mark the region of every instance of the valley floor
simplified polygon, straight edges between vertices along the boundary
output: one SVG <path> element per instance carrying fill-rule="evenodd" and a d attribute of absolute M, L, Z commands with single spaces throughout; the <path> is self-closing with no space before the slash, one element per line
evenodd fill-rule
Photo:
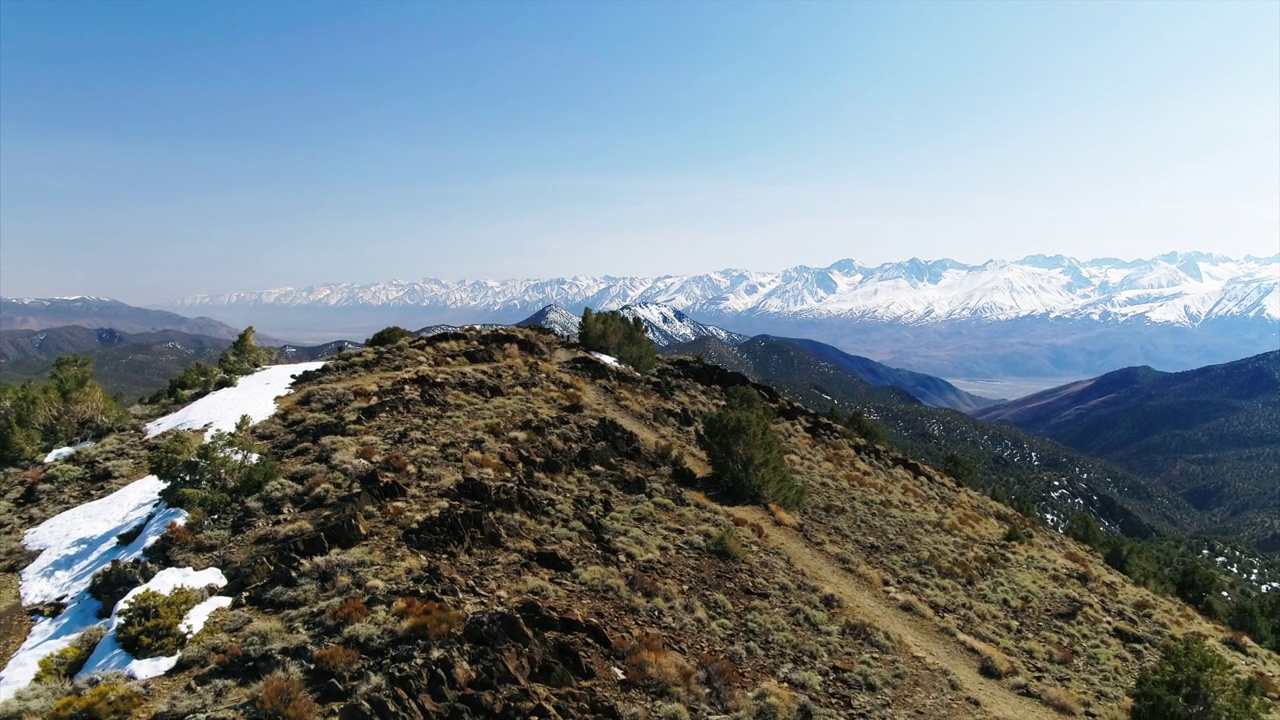
<path fill-rule="evenodd" d="M 1046 378 L 1003 378 L 999 379 L 983 378 L 946 378 L 951 384 L 964 391 L 991 399 L 1010 400 L 1020 398 L 1050 388 L 1070 383 L 1080 379 L 1076 377 L 1050 377 Z"/>

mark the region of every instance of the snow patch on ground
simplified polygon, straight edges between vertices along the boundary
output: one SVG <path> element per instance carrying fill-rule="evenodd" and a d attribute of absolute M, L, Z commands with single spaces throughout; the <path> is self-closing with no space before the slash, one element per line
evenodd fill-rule
<path fill-rule="evenodd" d="M 43 552 L 20 574 L 20 596 L 25 606 L 58 601 L 66 603 L 64 611 L 56 617 L 39 619 L 0 676 L 0 700 L 6 699 L 31 682 L 38 670 L 39 660 L 68 646 L 88 627 L 103 622 L 96 617 L 101 603 L 89 595 L 88 588 L 94 573 L 114 560 L 128 561 L 139 557 L 164 531 L 170 522 L 184 523 L 187 514 L 181 509 L 161 507 L 158 494 L 165 484 L 152 476 L 147 476 L 105 497 L 66 511 L 27 531 L 23 540 L 25 547 Z M 116 537 L 146 522 L 140 535 L 127 545 L 120 544 Z"/>
<path fill-rule="evenodd" d="M 86 441 L 75 445 L 57 448 L 49 452 L 44 459 L 43 463 L 59 462 L 69 457 L 79 450 L 85 449 L 94 445 L 94 441 Z"/>
<path fill-rule="evenodd" d="M 232 598 L 225 596 L 212 596 L 194 607 L 188 613 L 179 627 L 189 636 L 193 636 L 201 631 L 208 619 L 215 610 L 229 608 L 233 602 Z"/>
<path fill-rule="evenodd" d="M 622 365 L 618 359 L 612 356 L 597 352 L 592 351 L 589 354 L 593 357 L 609 365 L 616 367 L 621 367 Z"/>
<path fill-rule="evenodd" d="M 157 510 L 159 495 L 165 484 L 154 476 L 147 476 L 105 497 L 68 510 L 27 531 L 22 542 L 29 549 L 43 552 L 21 572 L 20 596 L 26 606 L 61 600 L 67 602 L 87 591 L 94 572 L 116 559 L 129 560 L 137 557 L 162 534 L 170 521 L 182 523 L 187 513 L 174 507 Z M 145 520 L 146 526 L 141 535 L 126 546 L 118 543 L 117 536 L 140 526 Z"/>
<path fill-rule="evenodd" d="M 300 373 L 322 367 L 324 361 L 266 367 L 253 374 L 239 378 L 237 385 L 213 392 L 176 412 L 146 424 L 146 437 L 151 438 L 171 429 L 206 430 L 206 439 L 210 439 L 215 431 L 232 431 L 241 415 L 248 415 L 255 424 L 269 417 L 276 411 L 275 398 L 287 393 L 294 377 Z"/>
<path fill-rule="evenodd" d="M 172 668 L 177 657 L 135 660 L 119 646 L 115 638 L 116 614 L 104 621 L 96 616 L 102 604 L 87 592 L 93 575 L 113 560 L 128 561 L 139 557 L 165 530 L 171 522 L 185 523 L 186 512 L 165 506 L 159 499 L 165 483 L 148 475 L 106 496 L 61 513 L 24 533 L 23 545 L 41 553 L 20 575 L 20 594 L 24 607 L 60 601 L 65 607 L 56 617 L 39 617 L 23 643 L 0 673 L 0 702 L 34 680 L 39 660 L 70 645 L 85 630 L 94 625 L 108 626 L 108 634 L 95 650 L 82 673 L 122 670 L 137 678 L 154 677 Z M 323 362 L 268 367 L 239 379 L 238 385 L 215 392 L 147 425 L 147 438 L 173 428 L 206 429 L 208 438 L 217 430 L 232 430 L 242 414 L 257 422 L 274 414 L 276 398 L 288 392 L 294 375 L 320 367 Z M 199 571 L 172 568 L 160 571 L 150 582 L 123 598 L 114 610 L 118 612 L 135 593 L 147 588 L 168 594 L 177 586 L 202 587 L 227 584 L 217 567 Z M 231 598 L 212 597 L 191 609 L 182 624 L 194 635 L 214 610 L 230 605 Z M 127 544 L 118 542 L 119 535 L 142 528 L 140 534 Z M 63 459 L 84 445 L 54 451 L 70 451 L 55 458 Z"/>

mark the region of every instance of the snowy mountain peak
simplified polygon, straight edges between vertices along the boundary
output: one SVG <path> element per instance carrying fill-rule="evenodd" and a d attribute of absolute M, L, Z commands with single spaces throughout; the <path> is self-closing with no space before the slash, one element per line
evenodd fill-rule
<path fill-rule="evenodd" d="M 581 318 L 556 305 L 548 305 L 524 320 L 515 324 L 521 327 L 529 327 L 538 326 L 550 331 L 562 337 L 576 337 L 580 328 Z"/>
<path fill-rule="evenodd" d="M 540 280 L 476 280 L 452 282 L 431 278 L 418 282 L 331 285 L 190 298 L 179 303 L 184 306 L 370 307 L 383 306 L 420 307 L 444 311 L 465 310 L 509 319 L 555 305 L 574 313 L 585 307 L 608 310 L 654 302 L 686 313 L 767 315 L 797 318 L 850 318 L 915 324 L 962 320 L 1005 320 L 1028 317 L 1150 322 L 1194 326 L 1211 319 L 1244 317 L 1280 319 L 1280 256 L 1237 260 L 1211 253 L 1169 253 L 1147 260 L 1097 259 L 1083 262 L 1060 255 L 1032 255 L 1017 261 L 990 261 L 981 265 L 917 258 L 870 268 L 844 259 L 825 268 L 797 266 L 781 272 L 726 270 L 704 274 L 651 277 L 578 276 Z"/>
<path fill-rule="evenodd" d="M 718 327 L 698 322 L 670 305 L 646 302 L 623 306 L 617 310 L 624 317 L 638 319 L 644 323 L 648 335 L 658 346 L 668 346 L 691 341 L 701 337 L 713 337 L 731 344 L 737 344 L 746 340 L 747 336 L 731 332 Z M 564 337 L 577 337 L 582 318 L 554 305 L 549 305 L 515 325 L 524 327 L 539 326 Z"/>

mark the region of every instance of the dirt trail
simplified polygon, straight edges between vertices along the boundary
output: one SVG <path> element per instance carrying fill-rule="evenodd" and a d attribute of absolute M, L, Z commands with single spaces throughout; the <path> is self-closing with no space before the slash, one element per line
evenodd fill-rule
<path fill-rule="evenodd" d="M 723 506 L 700 492 L 691 492 L 692 497 L 699 502 L 758 525 L 764 529 L 762 541 L 784 553 L 794 565 L 812 578 L 815 584 L 834 593 L 841 598 L 847 613 L 891 634 L 902 644 L 905 652 L 950 672 L 966 693 L 980 702 L 982 710 L 992 715 L 1013 720 L 1049 720 L 1061 716 L 1033 699 L 1019 694 L 998 681 L 981 675 L 978 669 L 980 661 L 932 623 L 900 608 L 886 596 L 883 590 L 850 573 L 827 558 L 823 552 L 813 547 L 796 531 L 776 524 L 772 516 L 759 506 Z M 654 446 L 661 438 L 651 427 L 638 420 L 611 396 L 589 384 L 583 392 L 611 418 L 649 444 Z M 698 475 L 710 474 L 710 468 L 699 454 L 686 453 L 685 462 Z"/>
<path fill-rule="evenodd" d="M 0 577 L 0 667 L 3 667 L 26 638 L 32 623 L 21 602 L 19 592 L 19 576 L 15 573 L 2 573 Z"/>
<path fill-rule="evenodd" d="M 829 560 L 794 530 L 777 525 L 769 513 L 758 507 L 719 505 L 701 493 L 694 492 L 695 499 L 745 520 L 757 523 L 766 531 L 762 540 L 785 553 L 794 565 L 812 578 L 817 585 L 838 595 L 850 615 L 863 619 L 894 636 L 904 646 L 905 651 L 951 672 L 967 693 L 978 700 L 984 710 L 996 716 L 1019 720 L 1060 717 L 1047 707 L 1030 698 L 1018 694 L 998 681 L 982 676 L 978 670 L 979 660 L 931 623 L 897 607 L 883 592 Z"/>

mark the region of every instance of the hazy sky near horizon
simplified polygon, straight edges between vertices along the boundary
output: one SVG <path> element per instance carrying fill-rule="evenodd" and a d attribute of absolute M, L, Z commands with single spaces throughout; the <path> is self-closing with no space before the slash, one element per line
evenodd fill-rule
<path fill-rule="evenodd" d="M 1280 2 L 978 3 L 571 3 L 40 2 L 0 1 L 0 295 L 104 295 L 149 304 L 195 294 L 388 279 L 678 274 L 732 267 L 772 270 L 851 257 L 870 264 L 921 256 L 976 262 L 1038 253 L 1133 258 L 1193 248 L 1236 256 L 1280 253 Z"/>

